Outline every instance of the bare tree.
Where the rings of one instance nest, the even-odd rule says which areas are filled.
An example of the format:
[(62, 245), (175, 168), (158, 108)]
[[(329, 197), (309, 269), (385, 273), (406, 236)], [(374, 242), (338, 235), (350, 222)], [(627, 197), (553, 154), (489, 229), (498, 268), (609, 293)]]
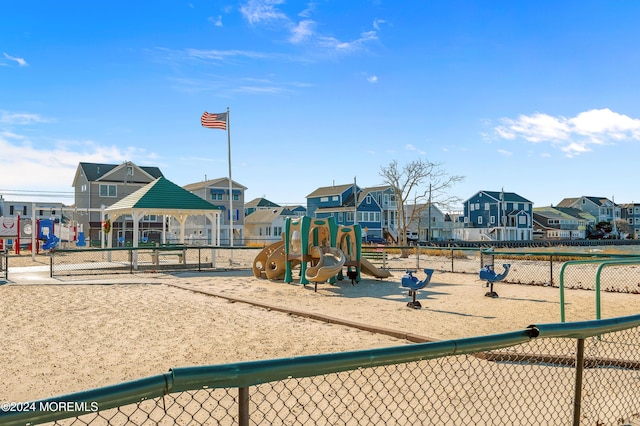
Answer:
[(398, 215), (398, 244), (407, 245), (407, 230), (411, 224), (421, 213), (420, 209), (412, 209), (409, 215), (407, 215), (406, 207), (410, 199), (415, 204), (429, 203), (446, 207), (461, 200), (457, 197), (448, 196), (446, 191), (456, 184), (464, 180), (463, 176), (449, 175), (443, 167), (443, 163), (435, 163), (420, 158), (400, 167), (394, 159), (388, 166), (382, 166), (379, 173), (386, 183), (393, 189)]

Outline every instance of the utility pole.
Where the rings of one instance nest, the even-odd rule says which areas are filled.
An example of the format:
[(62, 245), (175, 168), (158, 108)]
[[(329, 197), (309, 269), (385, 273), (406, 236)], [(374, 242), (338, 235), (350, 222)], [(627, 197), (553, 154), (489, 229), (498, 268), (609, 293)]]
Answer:
[(430, 182), (429, 187), (428, 210), (428, 220), (427, 241), (431, 241), (431, 211), (432, 197), (431, 199), (432, 191), (432, 185)]

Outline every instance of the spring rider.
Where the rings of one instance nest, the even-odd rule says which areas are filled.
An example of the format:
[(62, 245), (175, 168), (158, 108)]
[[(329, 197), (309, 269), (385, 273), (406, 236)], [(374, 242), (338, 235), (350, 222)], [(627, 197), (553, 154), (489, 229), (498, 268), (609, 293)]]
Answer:
[(504, 270), (502, 274), (496, 274), (491, 263), (481, 268), (479, 272), (479, 278), (482, 280), (486, 280), (487, 282), (486, 286), (489, 287), (490, 285), (490, 291), (484, 294), (487, 297), (498, 298), (498, 294), (493, 291), (493, 284), (506, 278), (510, 268), (510, 264), (503, 264)]
[(433, 269), (424, 269), (426, 276), (424, 280), (420, 281), (417, 277), (412, 274), (418, 271), (412, 270), (407, 270), (405, 275), (401, 278), (401, 286), (409, 289), (409, 295), (412, 296), (412, 301), (407, 303), (407, 306), (416, 309), (420, 309), (422, 306), (420, 302), (416, 300), (417, 291), (426, 287), (429, 283), (431, 278), (434, 271)]

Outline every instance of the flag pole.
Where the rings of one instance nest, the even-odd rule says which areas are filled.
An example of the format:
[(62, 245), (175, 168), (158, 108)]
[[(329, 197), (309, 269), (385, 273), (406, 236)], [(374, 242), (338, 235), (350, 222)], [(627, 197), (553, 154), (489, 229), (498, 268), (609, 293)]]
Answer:
[(227, 111), (226, 118), (227, 122), (226, 124), (228, 140), (228, 163), (229, 185), (229, 215), (230, 225), (229, 229), (230, 243), (231, 248), (229, 261), (231, 266), (233, 263), (233, 211), (232, 173), (231, 160), (230, 128), (230, 110), (228, 106)]

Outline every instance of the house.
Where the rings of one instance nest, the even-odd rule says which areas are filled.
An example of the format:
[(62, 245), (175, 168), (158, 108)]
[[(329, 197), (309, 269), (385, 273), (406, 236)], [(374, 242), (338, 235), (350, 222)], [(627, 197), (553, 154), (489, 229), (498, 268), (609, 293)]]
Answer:
[(256, 198), (244, 204), (244, 216), (247, 216), (251, 214), (255, 211), (261, 209), (271, 210), (271, 209), (280, 207), (279, 205), (270, 201), (265, 198)]
[(351, 225), (358, 223), (361, 227), (363, 236), (386, 238), (383, 227), (383, 211), (374, 192), (367, 189), (362, 189), (356, 186), (357, 196), (357, 207), (353, 190), (355, 186), (351, 184), (320, 188), (307, 196), (307, 210), (312, 217), (322, 218), (333, 217), (338, 225)]
[(464, 202), (463, 228), (456, 231), (460, 240), (515, 241), (531, 240), (533, 236), (533, 202), (513, 192), (495, 191), (480, 191)]
[(454, 222), (449, 215), (444, 213), (434, 204), (425, 203), (421, 204), (405, 205), (405, 212), (407, 219), (410, 223), (407, 229), (408, 237), (422, 241), (442, 241), (454, 239), (455, 235), (454, 229), (463, 227), (459, 222)]
[(551, 206), (548, 207), (538, 207), (533, 209), (533, 221), (534, 233), (544, 239), (582, 239), (586, 238), (587, 225), (593, 220), (593, 215), (589, 221), (588, 214), (573, 208), (555, 208)]
[(610, 223), (613, 227), (615, 220), (622, 218), (621, 217), (621, 209), (613, 202), (605, 197), (582, 196), (577, 198), (565, 198), (555, 207), (568, 207), (577, 209), (590, 214), (595, 217), (596, 224), (603, 222)]
[[(307, 202), (307, 215), (311, 217), (326, 217), (321, 209), (337, 208), (343, 206), (346, 200), (354, 191), (354, 184), (347, 184), (345, 185), (335, 185), (319, 188), (306, 196)], [(356, 186), (356, 190), (360, 191)], [(320, 212), (315, 212), (320, 209)], [(353, 222), (353, 217), (350, 221)]]
[[(307, 211), (309, 216), (323, 218), (333, 215), (338, 225), (351, 225), (355, 223), (360, 224), (364, 236), (383, 238), (390, 238), (397, 242), (398, 232), (398, 217), (393, 190), (390, 186), (382, 186), (362, 188), (350, 184), (319, 188), (307, 196)], [(357, 194), (357, 203), (354, 203), (354, 186)]]
[(281, 235), (285, 228), (286, 217), (295, 217), (296, 215), (285, 207), (274, 207), (270, 209), (259, 209), (245, 217), (245, 242), (249, 244), (266, 245), (281, 240)]
[(629, 238), (633, 238), (636, 239), (640, 238), (640, 203), (629, 203), (620, 205), (621, 211), (621, 219), (627, 222), (627, 228), (626, 233), (629, 234)]
[(398, 242), (399, 225), (398, 214), (395, 197), (395, 194), (391, 186), (387, 185), (377, 186), (364, 188), (363, 192), (367, 195), (371, 196), (380, 206), (381, 210), (381, 224), (382, 234), (385, 238), (389, 238), (394, 241)]
[[(229, 189), (229, 179), (225, 177), (185, 185), (184, 188), (223, 210), (220, 229), (221, 235), (221, 244), (226, 245), (230, 244), (230, 232), (231, 218), (233, 222), (233, 242), (243, 244), (244, 230), (244, 212), (244, 194), (247, 188), (239, 183), (232, 181), (232, 192), (230, 200)], [(204, 232), (205, 222), (204, 217), (195, 216), (189, 219), (186, 226), (196, 235), (202, 235), (202, 240), (211, 241), (211, 230), (207, 229), (206, 233)], [(231, 215), (229, 209), (230, 201), (232, 208)]]
[[(83, 230), (86, 237), (92, 241), (100, 241), (102, 234), (102, 211), (122, 199), (163, 175), (159, 168), (138, 166), (132, 162), (128, 161), (120, 164), (87, 163), (83, 162), (79, 163), (72, 183), (75, 193), (75, 219)], [(130, 217), (124, 216), (121, 221), (111, 224), (114, 238), (124, 237), (121, 230), (129, 228), (126, 222), (131, 221)], [(145, 218), (146, 228), (158, 230), (162, 230), (162, 220), (156, 216)]]
[(284, 207), (294, 214), (295, 216), (300, 217), (305, 216), (307, 211), (306, 207), (305, 207), (301, 205), (285, 205)]

